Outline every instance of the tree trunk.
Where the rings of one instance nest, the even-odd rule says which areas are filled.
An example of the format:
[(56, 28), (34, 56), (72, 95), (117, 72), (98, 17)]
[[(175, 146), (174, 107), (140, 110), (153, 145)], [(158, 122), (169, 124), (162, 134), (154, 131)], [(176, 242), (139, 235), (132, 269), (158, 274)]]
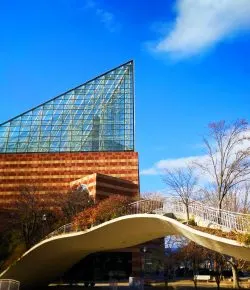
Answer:
[(237, 266), (236, 265), (232, 265), (233, 281), (233, 287), (234, 289), (238, 289), (240, 288), (238, 276)]
[(166, 261), (164, 261), (164, 276), (165, 290), (168, 290), (168, 267), (166, 263)]
[(215, 277), (217, 288), (217, 290), (220, 290), (220, 279), (219, 275), (216, 275)]
[(221, 274), (220, 268), (218, 264), (220, 262), (216, 259), (214, 262), (214, 263), (215, 279), (217, 287), (217, 290), (220, 290)]
[(186, 206), (186, 212), (187, 220), (187, 224), (189, 224), (189, 217), (190, 219), (189, 214), (189, 208), (188, 204), (184, 205)]
[(239, 282), (238, 271), (237, 266), (233, 258), (232, 257), (229, 261), (229, 262), (231, 265), (233, 277), (233, 288), (235, 289), (239, 289), (240, 287)]
[(222, 208), (222, 200), (219, 201), (219, 206), (218, 211), (219, 209), (218, 218), (218, 224), (222, 224), (222, 216), (221, 212)]
[(193, 260), (193, 266), (192, 264), (193, 268), (193, 278), (194, 286), (195, 290), (197, 290), (198, 289), (197, 284), (197, 277), (196, 279), (197, 275), (197, 271), (196, 262), (197, 261)]

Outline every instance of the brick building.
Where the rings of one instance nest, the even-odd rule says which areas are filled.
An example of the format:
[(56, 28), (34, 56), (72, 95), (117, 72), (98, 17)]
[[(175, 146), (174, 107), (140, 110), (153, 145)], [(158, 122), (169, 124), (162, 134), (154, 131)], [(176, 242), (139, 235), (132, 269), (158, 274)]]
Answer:
[[(85, 186), (97, 201), (113, 194), (123, 194), (129, 196), (135, 196), (139, 194), (138, 155), (134, 147), (134, 89), (133, 62), (130, 61), (99, 76), (46, 102), (0, 125), (0, 207), (5, 210), (12, 207), (21, 186), (35, 185), (38, 191), (49, 203), (53, 203), (53, 192), (64, 194), (72, 187)], [(140, 250), (141, 246), (119, 251), (126, 254), (131, 266), (129, 275), (139, 273), (141, 268), (141, 255)]]
[(134, 152), (134, 95), (133, 72), (133, 62), (130, 61), (89, 81), (50, 100), (0, 125), (0, 204), (5, 208), (10, 207), (21, 186), (34, 185), (45, 198), (55, 192), (64, 194), (76, 180), (83, 182), (95, 173), (95, 196), (101, 198), (114, 193), (135, 195), (139, 193), (138, 160), (138, 153)]
[[(85, 184), (89, 177), (98, 174), (98, 180), (108, 179), (115, 184), (113, 187), (109, 186), (104, 188), (102, 193), (100, 192), (101, 197), (107, 195), (108, 191), (111, 193), (129, 194), (134, 195), (138, 194), (138, 186), (139, 182), (138, 175), (138, 153), (129, 151), (127, 152), (74, 152), (44, 153), (4, 153), (0, 154), (0, 203), (5, 208), (11, 207), (16, 194), (19, 192), (21, 186), (30, 185), (35, 185), (41, 195), (42, 194), (51, 198), (53, 192), (65, 193), (69, 190), (70, 185), (83, 183)], [(97, 190), (93, 195), (99, 194)], [(102, 177), (103, 174), (107, 177)]]

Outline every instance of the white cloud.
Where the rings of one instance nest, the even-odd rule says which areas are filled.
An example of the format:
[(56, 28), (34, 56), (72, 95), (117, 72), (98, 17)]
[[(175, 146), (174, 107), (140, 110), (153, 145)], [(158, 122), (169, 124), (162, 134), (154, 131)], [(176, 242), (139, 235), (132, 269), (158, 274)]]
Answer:
[(120, 25), (116, 20), (114, 14), (109, 11), (105, 9), (100, 7), (96, 1), (92, 0), (87, 0), (86, 3), (85, 8), (89, 10), (92, 10), (99, 19), (100, 22), (104, 24), (105, 28), (112, 32), (118, 31), (120, 29)]
[[(209, 166), (212, 170), (211, 159), (207, 154), (202, 154), (204, 155), (191, 156), (172, 159), (163, 159), (155, 163), (152, 167), (143, 170), (139, 173), (144, 176), (153, 175), (164, 175), (166, 170), (185, 168), (187, 166), (191, 166), (196, 163), (200, 164), (205, 165), (209, 168)], [(245, 137), (245, 141), (242, 142), (235, 146), (232, 152), (231, 158), (234, 158), (236, 153), (242, 150), (247, 150), (250, 145), (250, 127), (245, 133), (240, 136)], [(214, 179), (208, 174), (204, 172), (196, 166), (196, 173), (200, 176), (200, 181), (205, 183)], [(219, 152), (214, 154), (215, 159), (220, 160), (220, 156)], [(209, 142), (215, 152), (216, 145), (212, 142)], [(204, 150), (206, 145), (203, 145)], [(220, 164), (220, 162), (217, 163)]]
[(142, 175), (158, 175), (163, 174), (165, 169), (172, 169), (183, 168), (187, 166), (187, 165), (191, 165), (195, 162), (204, 162), (208, 159), (207, 155), (201, 155), (199, 156), (192, 156), (174, 159), (167, 159), (161, 160), (154, 164), (153, 167), (146, 169), (143, 170), (139, 173)]
[(140, 173), (142, 175), (158, 175), (159, 173), (159, 171), (157, 167), (155, 166), (152, 167), (147, 169), (142, 170)]
[(174, 159), (160, 160), (160, 161), (156, 163), (157, 168), (161, 170), (164, 169), (168, 168), (169, 169), (178, 168), (182, 168), (192, 164), (192, 163), (197, 162), (203, 162), (208, 159), (206, 155), (202, 155), (200, 156), (193, 156), (181, 158)]
[[(170, 170), (173, 169), (179, 169), (184, 168), (187, 166), (192, 166), (196, 163), (203, 164), (209, 164), (209, 159), (208, 155), (200, 155), (198, 156), (192, 156), (174, 159), (167, 159), (161, 160), (157, 162), (150, 168), (142, 170), (140, 173), (141, 176), (162, 175), (163, 177), (166, 172), (166, 169)], [(199, 178), (199, 182), (202, 184), (207, 184), (207, 182), (213, 182), (213, 180), (210, 175), (207, 174), (197, 167), (195, 167), (195, 172)]]
[[(172, 28), (163, 34), (162, 38), (151, 46), (154, 52), (158, 52), (167, 53), (171, 56), (179, 58), (188, 57), (200, 53), (208, 48), (229, 37), (233, 36), (237, 33), (245, 30), (250, 29), (250, 0), (176, 0), (176, 18), (172, 24)], [(165, 26), (169, 26), (168, 22)]]

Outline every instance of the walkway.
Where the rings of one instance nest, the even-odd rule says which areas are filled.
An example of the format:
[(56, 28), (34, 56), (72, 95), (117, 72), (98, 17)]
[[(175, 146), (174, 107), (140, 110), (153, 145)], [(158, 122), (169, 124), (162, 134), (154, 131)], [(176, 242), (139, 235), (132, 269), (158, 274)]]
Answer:
[[(20, 281), (22, 287), (26, 286), (35, 289), (35, 287), (46, 285), (64, 272), (86, 255), (96, 252), (129, 247), (146, 242), (151, 240), (169, 235), (182, 235), (203, 246), (216, 251), (242, 259), (250, 261), (250, 248), (242, 245), (235, 241), (219, 237), (202, 232), (189, 227), (174, 219), (162, 215), (163, 209), (167, 208), (166, 204), (158, 201), (144, 201), (131, 204), (128, 210), (128, 215), (123, 216), (93, 227), (84, 231), (74, 231), (71, 225), (65, 226), (54, 232), (45, 239), (33, 247), (28, 251), (12, 266), (0, 275), (0, 278), (13, 279)], [(156, 211), (162, 214), (149, 214)]]

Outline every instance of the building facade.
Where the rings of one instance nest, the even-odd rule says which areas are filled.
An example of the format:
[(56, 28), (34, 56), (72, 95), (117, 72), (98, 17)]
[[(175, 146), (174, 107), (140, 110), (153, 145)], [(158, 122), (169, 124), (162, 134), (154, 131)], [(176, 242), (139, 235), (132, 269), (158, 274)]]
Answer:
[[(53, 193), (65, 194), (70, 188), (81, 186), (88, 189), (89, 193), (98, 201), (113, 194), (120, 194), (128, 196), (135, 196), (139, 194), (139, 175), (138, 154), (135, 150), (134, 109), (134, 73), (133, 60), (124, 64), (105, 73), (40, 105), (10, 120), (0, 124), (0, 209), (6, 212), (14, 206), (16, 198), (22, 186), (33, 186), (48, 204), (53, 205)], [(145, 244), (126, 249), (121, 249), (106, 253), (98, 253), (83, 260), (82, 265), (73, 267), (73, 274), (77, 273), (77, 269), (82, 273), (82, 268), (85, 264), (90, 262), (94, 265), (92, 270), (101, 272), (95, 274), (98, 279), (108, 279), (109, 272), (113, 271), (122, 279), (128, 276), (140, 276), (143, 262), (147, 268), (145, 253), (142, 257), (141, 249), (145, 248)], [(146, 245), (149, 250), (146, 256), (151, 259), (149, 265), (156, 265), (154, 271), (158, 271), (160, 263), (152, 263), (154, 250), (153, 244), (161, 245), (163, 240), (157, 240)], [(106, 261), (110, 261), (108, 267)]]
[(95, 174), (96, 189), (95, 196), (102, 195), (103, 197), (109, 193), (128, 194), (135, 195), (139, 193), (138, 161), (138, 153), (134, 151), (134, 75), (133, 60), (124, 64), (101, 75), (42, 104), (0, 125), (0, 204), (6, 208), (11, 207), (16, 195), (20, 192), (20, 187), (31, 185), (36, 187), (38, 192), (45, 197), (55, 192), (64, 194), (76, 180), (82, 182), (90, 176)]

